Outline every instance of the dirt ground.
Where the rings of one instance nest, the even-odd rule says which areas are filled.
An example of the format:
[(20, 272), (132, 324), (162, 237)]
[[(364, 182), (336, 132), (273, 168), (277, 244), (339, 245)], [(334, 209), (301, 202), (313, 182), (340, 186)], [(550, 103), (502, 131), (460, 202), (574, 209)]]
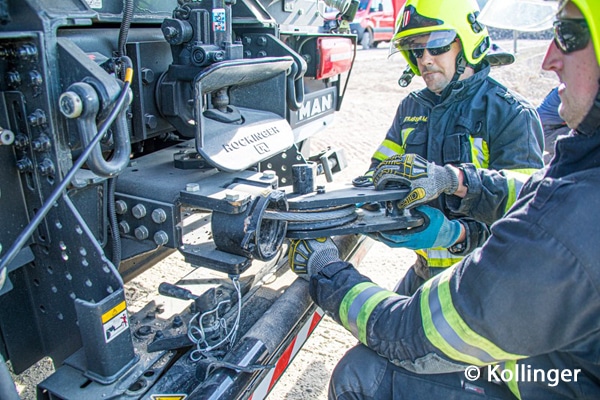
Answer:
[[(337, 115), (334, 124), (320, 134), (312, 144), (313, 151), (316, 152), (330, 146), (343, 149), (349, 166), (335, 178), (340, 182), (346, 182), (363, 173), (368, 167), (370, 156), (385, 136), (399, 102), (410, 91), (424, 86), (422, 81), (416, 76), (409, 88), (402, 88), (396, 83), (405, 65), (402, 59), (388, 59), (387, 43), (383, 43), (378, 49), (358, 51), (354, 69), (351, 74), (341, 111)], [(329, 377), (336, 363), (346, 351), (358, 341), (330, 319), (325, 317), (269, 396), (273, 400), (283, 399), (296, 400), (306, 399), (315, 400), (326, 399)], [(557, 82), (555, 75), (541, 70), (540, 66), (548, 41), (519, 40), (515, 64), (494, 69), (491, 75), (510, 88), (524, 95), (536, 106)], [(390, 249), (376, 242), (359, 268), (362, 272), (384, 287), (391, 289), (414, 260), (414, 254), (410, 251), (399, 249)], [(52, 371), (51, 361), (44, 360), (16, 378), (16, 383), (21, 396), (24, 400), (35, 399), (35, 385)], [(127, 285), (128, 298), (135, 303), (147, 294), (138, 280), (134, 280)], [(186, 267), (180, 265), (176, 268), (164, 268), (156, 275), (156, 279), (169, 280), (168, 271), (180, 273)], [(511, 41), (500, 41), (498, 45), (513, 52), (515, 44)], [(175, 255), (165, 261), (173, 265), (181, 263), (181, 256)], [(142, 277), (148, 279), (146, 272)]]

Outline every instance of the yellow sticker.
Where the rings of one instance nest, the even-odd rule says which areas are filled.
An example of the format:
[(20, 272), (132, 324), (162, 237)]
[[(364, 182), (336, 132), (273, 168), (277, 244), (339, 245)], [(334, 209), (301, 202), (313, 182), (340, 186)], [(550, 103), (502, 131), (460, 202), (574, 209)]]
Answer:
[(127, 302), (123, 301), (113, 308), (102, 315), (102, 323), (104, 324), (113, 318), (126, 309), (126, 303)]
[(157, 395), (151, 395), (152, 400), (183, 400), (188, 396), (185, 394), (161, 394)]

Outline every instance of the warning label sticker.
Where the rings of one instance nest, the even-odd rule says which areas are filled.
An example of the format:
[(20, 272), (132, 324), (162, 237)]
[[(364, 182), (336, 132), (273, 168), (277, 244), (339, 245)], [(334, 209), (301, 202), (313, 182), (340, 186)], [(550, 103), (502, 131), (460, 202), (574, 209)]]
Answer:
[(108, 343), (124, 332), (129, 328), (129, 323), (125, 300), (113, 308), (102, 315), (102, 323), (103, 325), (105, 342)]

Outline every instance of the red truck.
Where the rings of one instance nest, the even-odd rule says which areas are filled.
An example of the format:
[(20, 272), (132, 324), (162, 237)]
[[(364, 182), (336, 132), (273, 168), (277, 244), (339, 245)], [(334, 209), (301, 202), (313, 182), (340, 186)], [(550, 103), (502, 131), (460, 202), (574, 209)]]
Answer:
[[(393, 36), (396, 17), (400, 9), (404, 6), (405, 0), (361, 0), (354, 18), (350, 23), (350, 31), (357, 36), (357, 42), (361, 45), (364, 50), (377, 47), (380, 42), (389, 42)], [(324, 32), (330, 32), (336, 29), (338, 25), (336, 20), (338, 13), (335, 9), (327, 8), (324, 17), (324, 22), (321, 30)]]

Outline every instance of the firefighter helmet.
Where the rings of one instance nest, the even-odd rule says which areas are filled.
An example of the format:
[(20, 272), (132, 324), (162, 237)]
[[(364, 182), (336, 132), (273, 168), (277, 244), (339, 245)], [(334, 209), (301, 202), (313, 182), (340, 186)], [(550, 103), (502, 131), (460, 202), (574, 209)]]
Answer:
[(476, 0), (407, 0), (403, 8), (396, 18), (395, 33), (390, 45), (390, 54), (400, 51), (415, 74), (420, 75), (416, 62), (409, 50), (428, 48), (442, 47), (452, 43), (458, 37), (462, 45), (464, 58), (468, 64), (475, 65), (482, 61), (490, 46), (490, 39), (487, 29), (477, 20), (480, 10)]

